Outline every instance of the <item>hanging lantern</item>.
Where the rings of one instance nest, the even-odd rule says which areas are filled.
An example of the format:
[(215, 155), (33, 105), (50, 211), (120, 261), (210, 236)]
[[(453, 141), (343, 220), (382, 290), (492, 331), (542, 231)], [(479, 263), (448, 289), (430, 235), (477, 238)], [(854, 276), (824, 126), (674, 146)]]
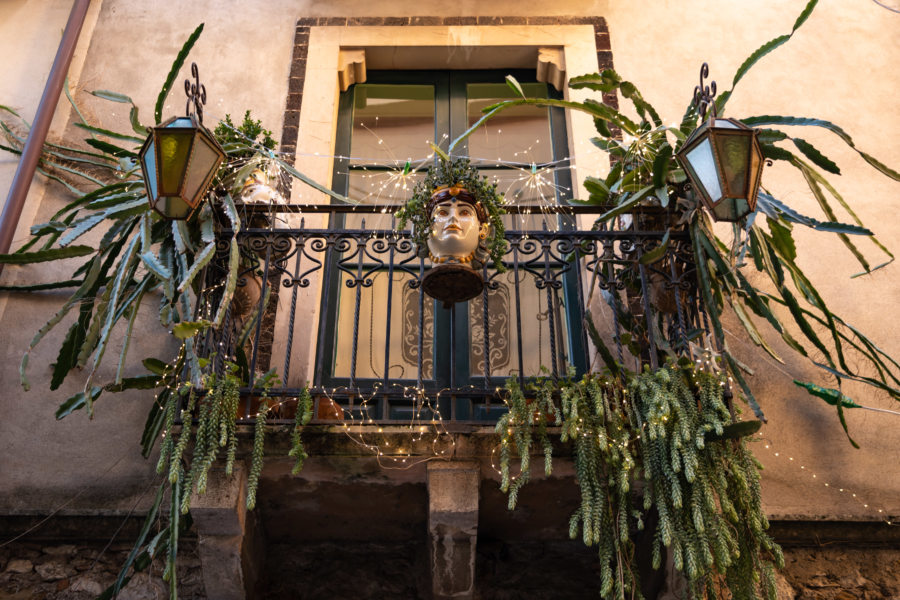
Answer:
[(714, 82), (709, 86), (703, 87), (703, 80), (708, 74), (708, 66), (704, 62), (701, 72), (701, 85), (695, 89), (695, 100), (700, 110), (701, 117), (705, 118), (706, 107), (711, 105), (713, 110), (710, 118), (691, 133), (676, 156), (701, 200), (717, 221), (738, 221), (755, 210), (763, 164), (763, 155), (755, 130), (734, 119), (717, 118), (713, 98), (716, 92)]
[[(192, 73), (197, 83), (184, 82), (188, 97), (188, 116), (171, 118), (152, 129), (139, 154), (150, 205), (163, 216), (170, 219), (187, 219), (200, 204), (219, 167), (225, 158), (225, 153), (212, 135), (202, 124), (202, 106), (206, 100), (205, 86), (200, 84), (196, 64), (192, 64)], [(192, 102), (195, 109), (194, 113), (189, 112)]]

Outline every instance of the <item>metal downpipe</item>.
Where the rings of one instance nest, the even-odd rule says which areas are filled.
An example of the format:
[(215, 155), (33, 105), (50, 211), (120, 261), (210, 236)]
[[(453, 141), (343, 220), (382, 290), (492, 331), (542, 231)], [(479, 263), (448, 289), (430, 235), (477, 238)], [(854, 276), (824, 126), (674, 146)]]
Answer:
[[(35, 116), (34, 122), (28, 137), (0, 218), (0, 255), (9, 252), (25, 202), (58, 102), (91, 0), (75, 0)], [(0, 273), (4, 265), (0, 262)]]

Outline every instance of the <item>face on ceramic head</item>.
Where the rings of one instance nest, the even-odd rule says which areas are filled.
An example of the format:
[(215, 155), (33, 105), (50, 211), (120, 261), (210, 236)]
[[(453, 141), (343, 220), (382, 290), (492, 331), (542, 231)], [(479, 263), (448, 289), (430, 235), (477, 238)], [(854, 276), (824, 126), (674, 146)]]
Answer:
[(453, 199), (437, 204), (432, 213), (433, 226), (428, 243), (431, 252), (436, 256), (468, 256), (477, 248), (479, 240), (480, 224), (475, 207), (468, 203)]

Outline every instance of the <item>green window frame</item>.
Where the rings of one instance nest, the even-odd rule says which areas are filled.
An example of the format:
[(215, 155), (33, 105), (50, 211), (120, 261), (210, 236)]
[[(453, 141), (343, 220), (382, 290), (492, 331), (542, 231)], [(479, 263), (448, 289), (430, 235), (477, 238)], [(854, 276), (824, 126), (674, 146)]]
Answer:
[[(535, 72), (522, 70), (457, 71), (368, 71), (366, 84), (431, 86), (434, 91), (434, 130), (432, 139), (444, 149), (469, 127), (468, 84), (499, 84), (505, 86), (506, 76), (511, 74), (522, 84), (535, 83)], [(425, 388), (438, 390), (453, 386), (459, 388), (469, 385), (484, 387), (484, 376), (473, 372), (469, 354), (469, 303), (459, 303), (453, 307), (454, 317), (435, 300), (432, 310), (433, 320), (432, 377), (424, 381)], [(398, 169), (396, 163), (388, 165), (350, 159), (353, 130), (355, 85), (341, 95), (339, 101), (332, 189), (343, 194), (349, 193), (351, 176), (354, 171), (378, 172)], [(338, 302), (334, 301), (323, 307), (322, 317), (327, 320), (327, 330), (336, 332), (323, 339), (317, 351), (317, 383), (332, 387), (348, 386), (350, 378), (336, 376), (335, 369), (337, 359)], [(550, 159), (554, 164), (568, 166), (568, 141), (564, 114), (562, 109), (549, 109)], [(452, 409), (454, 418), (466, 420), (492, 420), (498, 417), (503, 406), (495, 404), (489, 410), (462, 399)], [(566, 331), (567, 355), (578, 373), (586, 371), (585, 350), (582, 346), (582, 336), (574, 331)], [(554, 170), (556, 200), (562, 204), (571, 197), (571, 171), (567, 167)], [(567, 313), (571, 313), (578, 302), (568, 300), (576, 292), (574, 277), (564, 277), (563, 295)], [(507, 163), (479, 162), (479, 167), (498, 172), (516, 169)], [(346, 215), (334, 215), (331, 227), (359, 227), (359, 221), (348, 222)], [(341, 291), (340, 277), (333, 277), (329, 283), (331, 297), (336, 298)], [(469, 143), (466, 139), (454, 151), (454, 155), (468, 155)], [(571, 219), (560, 217), (557, 226), (564, 230), (574, 227)], [(492, 376), (490, 386), (502, 386), (508, 375)], [(382, 379), (356, 377), (357, 386), (364, 387), (366, 381), (376, 382)], [(569, 330), (580, 326), (567, 314), (564, 320)], [(415, 383), (415, 376), (396, 379), (401, 384)], [(547, 85), (548, 97), (560, 98), (560, 94)], [(407, 415), (394, 414), (393, 408), (387, 418), (405, 419)], [(456, 349), (450, 349), (450, 338), (455, 339)], [(451, 336), (451, 322), (455, 323), (455, 330)]]

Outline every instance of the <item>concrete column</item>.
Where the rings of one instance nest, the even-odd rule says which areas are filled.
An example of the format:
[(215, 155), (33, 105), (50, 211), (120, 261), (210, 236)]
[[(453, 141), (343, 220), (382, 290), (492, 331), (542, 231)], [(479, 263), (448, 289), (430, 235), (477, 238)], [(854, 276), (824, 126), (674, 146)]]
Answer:
[(429, 497), (429, 516), (428, 521), (433, 600), (468, 599), (474, 598), (474, 590), (480, 475), (479, 463), (472, 461), (454, 461), (450, 462), (429, 462), (427, 470), (427, 485)]
[(243, 600), (251, 596), (259, 569), (259, 561), (262, 557), (262, 545), (258, 539), (259, 528), (255, 526), (256, 515), (246, 510), (245, 498), (247, 483), (247, 468), (236, 463), (232, 477), (225, 476), (224, 469), (214, 469), (210, 471), (206, 493), (201, 495), (195, 494), (191, 500), (191, 513), (199, 540), (199, 553), (204, 584), (207, 597), (219, 600)]

